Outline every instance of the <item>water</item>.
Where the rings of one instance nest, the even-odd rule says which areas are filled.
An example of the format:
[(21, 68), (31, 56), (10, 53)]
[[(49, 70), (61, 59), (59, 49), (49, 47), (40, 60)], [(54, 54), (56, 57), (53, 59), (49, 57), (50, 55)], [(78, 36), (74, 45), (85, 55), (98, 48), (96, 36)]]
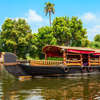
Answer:
[(0, 100), (100, 100), (100, 74), (96, 75), (97, 74), (93, 75), (78, 76), (60, 77), (56, 77), (50, 78), (52, 77), (46, 78), (42, 77), (34, 78), (27, 80), (20, 80), (17, 78), (8, 73), (4, 68), (3, 66), (4, 65), (0, 66)]

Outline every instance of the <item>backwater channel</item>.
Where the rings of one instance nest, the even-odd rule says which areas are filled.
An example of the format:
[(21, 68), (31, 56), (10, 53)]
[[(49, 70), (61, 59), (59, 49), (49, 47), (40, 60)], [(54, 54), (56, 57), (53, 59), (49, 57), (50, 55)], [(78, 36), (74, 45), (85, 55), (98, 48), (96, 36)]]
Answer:
[(8, 73), (5, 69), (3, 65), (0, 65), (0, 100), (100, 100), (100, 74), (76, 76), (60, 77), (37, 77), (26, 80), (22, 80), (15, 77)]

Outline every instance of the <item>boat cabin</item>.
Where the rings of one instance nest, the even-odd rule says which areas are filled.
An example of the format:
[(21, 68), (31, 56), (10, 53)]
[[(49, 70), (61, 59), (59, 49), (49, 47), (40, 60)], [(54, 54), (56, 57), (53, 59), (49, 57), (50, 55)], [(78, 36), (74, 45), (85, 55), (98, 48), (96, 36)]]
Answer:
[[(60, 46), (48, 45), (43, 47), (43, 52), (45, 55), (45, 60), (32, 60), (30, 63), (31, 65), (42, 66), (40, 65), (45, 66), (100, 66), (100, 50), (98, 49), (95, 50), (90, 48), (78, 47), (74, 47)], [(48, 60), (48, 57), (54, 57), (63, 58), (63, 61), (60, 61)]]

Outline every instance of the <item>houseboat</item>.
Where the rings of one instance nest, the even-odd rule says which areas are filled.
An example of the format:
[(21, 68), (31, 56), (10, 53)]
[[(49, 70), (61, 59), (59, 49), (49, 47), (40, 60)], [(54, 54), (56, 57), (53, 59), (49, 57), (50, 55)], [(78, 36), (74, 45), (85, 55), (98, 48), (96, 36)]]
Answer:
[[(10, 73), (17, 77), (24, 76), (33, 76), (31, 77), (38, 76), (63, 76), (72, 75), (89, 74), (100, 73), (100, 50), (98, 49), (95, 50), (95, 49), (79, 47), (71, 47), (63, 46), (47, 45), (48, 46), (44, 46), (42, 50), (45, 55), (45, 60), (31, 60), (27, 61), (30, 63), (28, 65), (26, 64), (21, 63), (17, 58), (17, 56), (11, 53), (9, 53), (5, 52), (4, 57), (4, 65), (6, 70)], [(52, 60), (48, 60), (48, 57), (58, 57), (63, 59), (60, 61)]]

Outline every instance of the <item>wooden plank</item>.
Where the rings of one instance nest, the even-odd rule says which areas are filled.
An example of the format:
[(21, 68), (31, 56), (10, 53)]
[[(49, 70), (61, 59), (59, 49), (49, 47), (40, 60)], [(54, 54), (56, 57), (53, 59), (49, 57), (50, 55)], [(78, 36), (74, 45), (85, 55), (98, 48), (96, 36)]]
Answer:
[(52, 60), (33, 60), (29, 61), (31, 62), (35, 61), (33, 62), (42, 61), (49, 62), (47, 61), (59, 62), (64, 62), (62, 61), (58, 61), (54, 60), (56, 61)]
[(29, 60), (21, 60), (17, 59), (16, 61), (22, 63), (29, 63), (31, 61)]
[(90, 63), (90, 65), (99, 65), (99, 63)]
[(19, 65), (21, 63), (4, 63), (5, 66), (14, 65)]
[(90, 64), (92, 62), (99, 62), (99, 60), (90, 60)]
[(19, 78), (31, 78), (33, 76), (19, 76)]
[(66, 65), (71, 65), (69, 66), (74, 65), (72, 66), (77, 65), (81, 65), (81, 63), (66, 63)]
[(80, 62), (82, 60), (67, 60), (65, 61), (72, 62)]

